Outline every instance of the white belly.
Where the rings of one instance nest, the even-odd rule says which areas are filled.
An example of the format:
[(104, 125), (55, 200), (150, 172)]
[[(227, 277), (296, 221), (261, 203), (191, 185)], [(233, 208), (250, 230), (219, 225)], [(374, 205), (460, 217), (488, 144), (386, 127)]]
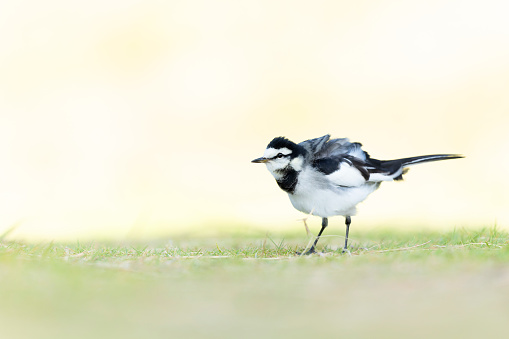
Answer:
[(366, 199), (368, 195), (374, 191), (379, 187), (379, 183), (369, 183), (356, 187), (339, 187), (331, 189), (324, 188), (317, 188), (313, 185), (306, 187), (298, 183), (295, 192), (288, 195), (293, 206), (298, 210), (305, 213), (323, 217), (327, 217), (339, 215), (348, 216), (352, 216), (356, 214), (356, 205)]

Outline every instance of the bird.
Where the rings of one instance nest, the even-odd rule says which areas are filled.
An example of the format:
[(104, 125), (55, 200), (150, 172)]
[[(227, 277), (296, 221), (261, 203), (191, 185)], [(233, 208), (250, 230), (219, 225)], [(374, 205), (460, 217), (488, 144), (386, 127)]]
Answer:
[(346, 233), (343, 253), (348, 252), (348, 239), (352, 216), (356, 215), (356, 206), (379, 188), (383, 181), (400, 181), (407, 172), (410, 166), (427, 162), (463, 158), (461, 154), (438, 154), (417, 156), (392, 160), (379, 160), (371, 158), (369, 154), (362, 149), (362, 144), (358, 142), (352, 142), (347, 138), (339, 138), (333, 139), (328, 135), (295, 143), (285, 137), (275, 137), (267, 146), (262, 157), (254, 159), (251, 163), (264, 163), (281, 189), (287, 193), (294, 208), (304, 213), (322, 217), (321, 228), (313, 244), (309, 250), (300, 254), (308, 255), (316, 252), (316, 246), (320, 237), (328, 225), (328, 218), (335, 216), (345, 216)]

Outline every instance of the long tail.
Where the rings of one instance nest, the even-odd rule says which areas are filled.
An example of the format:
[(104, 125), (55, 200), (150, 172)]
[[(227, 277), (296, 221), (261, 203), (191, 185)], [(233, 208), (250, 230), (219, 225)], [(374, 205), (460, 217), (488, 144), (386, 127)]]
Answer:
[(387, 163), (392, 162), (399, 163), (404, 168), (412, 165), (426, 162), (430, 162), (444, 160), (455, 159), (460, 158), (464, 158), (464, 156), (456, 154), (438, 154), (434, 155), (428, 155), (412, 157), (393, 160), (387, 161)]
[(428, 155), (390, 160), (381, 160), (370, 159), (370, 163), (373, 167), (367, 169), (370, 174), (370, 181), (402, 180), (405, 173), (409, 170), (408, 167), (417, 164), (436, 161), (461, 158), (465, 157), (457, 154), (437, 154), (435, 155)]

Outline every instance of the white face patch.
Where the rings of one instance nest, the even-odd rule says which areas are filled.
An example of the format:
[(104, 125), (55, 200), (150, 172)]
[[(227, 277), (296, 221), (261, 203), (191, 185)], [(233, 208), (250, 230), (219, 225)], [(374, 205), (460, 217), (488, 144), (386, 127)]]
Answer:
[[(281, 148), (277, 149), (271, 148), (267, 148), (264, 153), (264, 157), (271, 160), (266, 163), (267, 168), (276, 179), (280, 179), (283, 175), (282, 171), (290, 167), (297, 171), (301, 171), (303, 167), (304, 157), (300, 155), (292, 160), (289, 155), (293, 152), (287, 148)], [(277, 157), (279, 153), (285, 156), (283, 157)]]
[[(266, 164), (267, 168), (276, 179), (280, 179), (282, 175), (279, 171), (285, 168), (289, 165), (290, 161), (289, 157), (286, 156), (292, 153), (291, 149), (285, 148), (276, 149), (274, 148), (267, 148), (264, 153), (264, 157), (270, 160)], [(277, 155), (282, 153), (285, 157), (278, 158)]]
[(288, 165), (289, 165), (290, 161), (289, 157), (283, 157), (281, 158), (276, 158), (271, 160), (266, 163), (268, 170), (272, 173), (274, 177), (278, 178), (276, 175), (276, 171), (285, 169)]
[(290, 165), (297, 171), (301, 171), (303, 166), (304, 158), (302, 155), (299, 155), (299, 156), (290, 161)]

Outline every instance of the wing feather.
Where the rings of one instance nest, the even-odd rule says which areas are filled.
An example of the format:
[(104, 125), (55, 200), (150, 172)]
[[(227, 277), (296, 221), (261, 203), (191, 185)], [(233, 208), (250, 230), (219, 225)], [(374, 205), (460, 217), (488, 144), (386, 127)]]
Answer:
[(398, 180), (402, 179), (403, 171), (401, 161), (382, 161), (370, 158), (369, 154), (362, 150), (362, 144), (356, 142), (352, 143), (348, 138), (342, 138), (330, 139), (330, 135), (326, 135), (321, 137), (304, 141), (300, 145), (304, 147), (308, 153), (308, 158), (314, 168), (324, 174), (327, 179), (334, 185), (352, 187), (363, 185), (367, 182), (374, 182)]
[(353, 187), (363, 185), (369, 178), (369, 174), (361, 162), (352, 157), (342, 156), (344, 157), (333, 157), (317, 159), (311, 164), (315, 169), (324, 174), (326, 179), (330, 181), (334, 186)]
[(342, 162), (338, 170), (326, 176), (334, 185), (346, 187), (355, 187), (360, 186), (366, 183), (366, 179), (356, 166), (352, 165), (347, 162)]
[(313, 155), (320, 151), (330, 138), (330, 134), (328, 134), (321, 137), (316, 138), (307, 140), (300, 143), (298, 144), (303, 147), (304, 147), (309, 154), (313, 157), (315, 156)]

